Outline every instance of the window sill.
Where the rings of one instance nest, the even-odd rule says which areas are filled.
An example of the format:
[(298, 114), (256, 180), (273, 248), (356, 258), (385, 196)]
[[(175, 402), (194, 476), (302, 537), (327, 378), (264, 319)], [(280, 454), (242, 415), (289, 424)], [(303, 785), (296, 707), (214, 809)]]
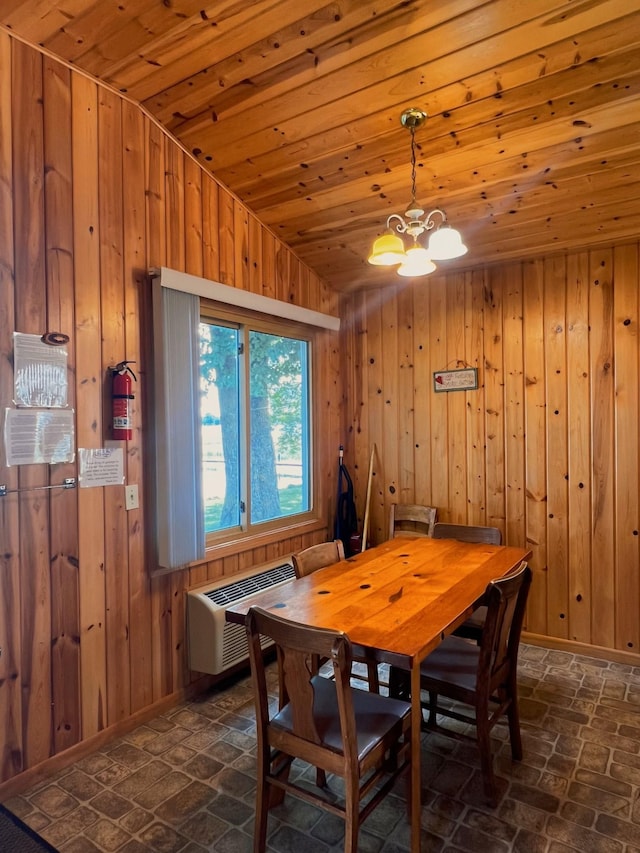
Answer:
[(288, 526), (282, 526), (276, 529), (257, 534), (251, 534), (216, 544), (206, 548), (204, 560), (190, 565), (194, 567), (210, 561), (276, 543), (283, 540), (328, 528), (324, 519), (316, 518), (301, 522), (293, 523)]

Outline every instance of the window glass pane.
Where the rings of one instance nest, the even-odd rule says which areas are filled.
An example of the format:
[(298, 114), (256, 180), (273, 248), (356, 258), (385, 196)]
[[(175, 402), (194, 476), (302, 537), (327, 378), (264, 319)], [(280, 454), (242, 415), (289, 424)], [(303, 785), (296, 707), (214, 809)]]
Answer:
[(241, 428), (239, 397), (239, 329), (207, 323), (200, 323), (200, 362), (203, 472), (203, 492), (205, 511), (205, 532), (209, 533), (240, 525), (240, 452)]
[(273, 334), (251, 331), (249, 335), (249, 351), (250, 355), (249, 380), (251, 524), (309, 511), (310, 507), (308, 357), (308, 342)]

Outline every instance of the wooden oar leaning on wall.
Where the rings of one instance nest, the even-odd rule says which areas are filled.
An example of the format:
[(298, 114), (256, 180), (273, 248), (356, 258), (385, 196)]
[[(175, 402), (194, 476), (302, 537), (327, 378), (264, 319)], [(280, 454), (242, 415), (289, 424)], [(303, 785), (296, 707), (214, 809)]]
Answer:
[(371, 496), (374, 458), (376, 453), (376, 444), (374, 443), (372, 447), (369, 464), (366, 495), (365, 508), (362, 537), (361, 552), (365, 551), (367, 546)]

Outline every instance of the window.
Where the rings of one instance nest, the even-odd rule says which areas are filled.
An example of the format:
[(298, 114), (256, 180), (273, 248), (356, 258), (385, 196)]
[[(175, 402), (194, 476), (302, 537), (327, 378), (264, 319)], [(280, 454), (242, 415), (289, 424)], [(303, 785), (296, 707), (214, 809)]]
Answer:
[[(164, 570), (179, 569), (206, 558), (207, 547), (231, 554), (242, 537), (265, 546), (281, 537), (279, 531), (318, 526), (321, 482), (314, 474), (315, 456), (312, 429), (314, 371), (318, 369), (312, 362), (315, 329), (339, 331), (339, 318), (166, 268), (153, 271), (153, 422), (155, 525), (158, 566)], [(263, 497), (269, 487), (270, 499)]]
[(209, 541), (215, 541), (234, 531), (251, 532), (278, 526), (283, 520), (301, 516), (313, 509), (310, 419), (311, 406), (310, 383), (311, 340), (300, 333), (300, 326), (206, 316), (200, 322), (200, 379), (201, 401), (202, 475), (205, 532)]

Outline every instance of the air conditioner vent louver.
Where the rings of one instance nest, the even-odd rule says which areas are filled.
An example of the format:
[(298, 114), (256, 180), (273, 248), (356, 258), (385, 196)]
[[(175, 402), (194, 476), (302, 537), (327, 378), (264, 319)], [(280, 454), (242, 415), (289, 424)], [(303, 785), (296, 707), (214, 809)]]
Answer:
[[(211, 583), (204, 587), (188, 591), (187, 604), (189, 666), (191, 670), (204, 673), (219, 674), (235, 665), (248, 660), (248, 649), (244, 625), (226, 622), (226, 609), (231, 605), (262, 591), (289, 582), (296, 576), (290, 559), (281, 557), (269, 563), (257, 566), (245, 572)], [(263, 648), (271, 645), (271, 641), (264, 638), (262, 644)]]
[(209, 591), (205, 594), (212, 602), (221, 607), (228, 606), (233, 603), (284, 581), (291, 580), (295, 575), (292, 563), (284, 563), (260, 573)]

